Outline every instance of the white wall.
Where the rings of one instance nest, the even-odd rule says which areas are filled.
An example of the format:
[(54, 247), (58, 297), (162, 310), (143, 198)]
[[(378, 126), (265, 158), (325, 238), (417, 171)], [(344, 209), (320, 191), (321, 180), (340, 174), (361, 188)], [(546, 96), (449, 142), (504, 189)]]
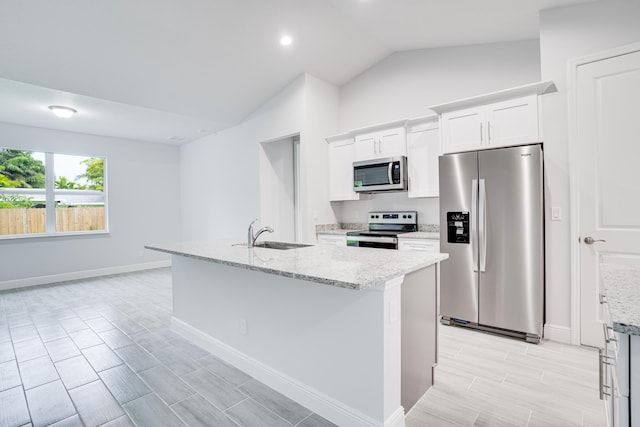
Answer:
[(546, 221), (547, 282), (546, 299), (548, 324), (569, 328), (571, 316), (571, 264), (570, 253), (572, 240), (570, 233), (570, 201), (568, 127), (567, 82), (569, 60), (640, 40), (640, 3), (636, 1), (605, 1), (543, 11), (540, 17), (540, 39), (542, 80), (554, 80), (559, 92), (543, 96), (545, 148), (545, 165), (547, 180), (547, 210), (552, 206), (561, 207), (563, 214), (563, 221)]
[(302, 241), (316, 242), (315, 225), (333, 223), (337, 221), (336, 213), (329, 202), (329, 187), (328, 148), (325, 137), (337, 133), (339, 100), (339, 91), (337, 87), (307, 74), (306, 79), (305, 102), (304, 124), (301, 134), (301, 202), (303, 215), (302, 234)]
[(0, 123), (1, 146), (38, 151), (52, 151), (56, 153), (107, 157), (107, 175), (109, 235), (69, 236), (0, 240), (0, 289), (10, 281), (20, 281), (28, 284), (29, 280), (43, 276), (62, 275), (84, 271), (136, 265), (170, 259), (164, 254), (144, 250), (143, 245), (157, 241), (179, 241), (180, 208), (179, 197), (179, 149), (175, 146), (157, 144)]
[(479, 45), (407, 51), (392, 54), (340, 88), (340, 111), (339, 124), (341, 132), (377, 123), (426, 115), (428, 106), (538, 81), (540, 76), (539, 44), (537, 39), (517, 42), (484, 44)]
[[(427, 115), (429, 106), (533, 82), (540, 81), (539, 43), (536, 39), (516, 42), (484, 44), (480, 45), (418, 50), (394, 53), (340, 88), (340, 112), (339, 123), (341, 132), (378, 123)], [(439, 224), (439, 206), (437, 198), (408, 199), (406, 193), (374, 194), (367, 200), (334, 203), (339, 221), (348, 223), (367, 222), (367, 212), (375, 210), (417, 210), (420, 224)]]
[[(302, 75), (253, 113), (238, 126), (181, 146), (181, 163), (182, 231), (184, 240), (204, 240), (216, 238), (234, 238), (244, 243), (249, 222), (260, 216), (259, 153), (259, 144), (293, 135), (300, 134), (300, 174), (302, 230), (302, 241), (315, 241), (315, 223), (336, 222), (328, 201), (328, 173), (326, 144), (322, 138), (336, 132), (337, 123), (338, 89), (309, 75)], [(261, 225), (272, 225), (262, 221)]]

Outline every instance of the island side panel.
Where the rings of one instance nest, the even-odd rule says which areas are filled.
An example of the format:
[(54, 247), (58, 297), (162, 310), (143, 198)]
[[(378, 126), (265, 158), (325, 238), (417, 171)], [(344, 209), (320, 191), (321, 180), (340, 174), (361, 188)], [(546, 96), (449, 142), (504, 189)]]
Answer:
[(402, 357), (401, 380), (401, 404), (407, 413), (433, 384), (433, 369), (436, 363), (437, 353), (437, 265), (432, 266), (406, 275), (402, 287), (401, 350)]
[[(293, 379), (319, 396), (325, 396), (363, 422), (358, 425), (382, 425), (402, 411), (400, 405), (400, 321), (399, 316), (400, 288), (360, 291), (300, 280), (179, 256), (173, 256), (173, 283), (174, 317), (207, 335), (223, 345), (208, 346), (209, 350), (228, 360), (230, 355), (251, 375), (277, 389), (277, 385), (261, 366)], [(303, 393), (292, 397), (323, 415), (322, 408), (314, 408), (314, 399), (307, 399)], [(246, 324), (246, 335), (242, 331), (243, 320)], [(226, 346), (234, 350), (225, 351)]]

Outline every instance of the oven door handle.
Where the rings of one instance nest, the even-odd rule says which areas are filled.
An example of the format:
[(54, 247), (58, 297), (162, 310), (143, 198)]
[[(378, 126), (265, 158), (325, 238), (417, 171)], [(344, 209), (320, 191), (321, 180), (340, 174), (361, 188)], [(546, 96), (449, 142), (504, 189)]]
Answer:
[(362, 242), (383, 243), (397, 243), (397, 237), (371, 236), (347, 236), (347, 240), (354, 241)]

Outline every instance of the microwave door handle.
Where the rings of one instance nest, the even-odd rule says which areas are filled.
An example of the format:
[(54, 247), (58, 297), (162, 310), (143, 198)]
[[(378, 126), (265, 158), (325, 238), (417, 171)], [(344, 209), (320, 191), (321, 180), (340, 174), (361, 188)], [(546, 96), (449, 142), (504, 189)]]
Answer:
[(393, 162), (389, 162), (388, 167), (388, 178), (389, 184), (393, 184), (393, 178), (392, 174)]

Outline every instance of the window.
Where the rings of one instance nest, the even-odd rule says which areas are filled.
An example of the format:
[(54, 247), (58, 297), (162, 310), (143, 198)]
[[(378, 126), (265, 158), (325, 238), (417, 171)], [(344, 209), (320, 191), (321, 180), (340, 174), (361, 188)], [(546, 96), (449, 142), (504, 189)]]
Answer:
[(5, 148), (0, 148), (0, 238), (10, 236), (53, 235), (62, 233), (103, 232), (107, 230), (106, 211), (105, 158), (28, 151)]

